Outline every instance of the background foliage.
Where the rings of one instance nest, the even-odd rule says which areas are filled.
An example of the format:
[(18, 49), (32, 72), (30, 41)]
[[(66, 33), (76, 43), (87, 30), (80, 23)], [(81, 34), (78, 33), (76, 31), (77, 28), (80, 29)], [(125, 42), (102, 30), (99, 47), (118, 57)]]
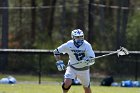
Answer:
[[(9, 10), (8, 8), (9, 17), (8, 28), (9, 26), (8, 36), (3, 38), (8, 38), (8, 48), (12, 48), (17, 49), (21, 48), (26, 49), (48, 49), (52, 50), (54, 49), (63, 43), (71, 39), (70, 34), (73, 29), (78, 28), (82, 29), (85, 34), (85, 39), (91, 43), (94, 50), (115, 50), (122, 45), (129, 49), (127, 50), (140, 51), (139, 39), (140, 33), (140, 28), (139, 24), (140, 18), (139, 19), (140, 13), (139, 6), (140, 2), (139, 0), (88, 0), (30, 0), (8, 0)], [(129, 56), (129, 58), (121, 59), (120, 57), (118, 64), (118, 58), (113, 56), (109, 58), (105, 58), (96, 61), (98, 62), (91, 68), (93, 72), (101, 72), (117, 74), (120, 73), (133, 75), (135, 72), (135, 64), (131, 63), (140, 60), (133, 56)], [(6, 68), (7, 71), (22, 73), (31, 73), (38, 72), (38, 56), (26, 55), (9, 54), (8, 62)], [(54, 58), (52, 54), (47, 54), (42, 56), (42, 69), (43, 73), (56, 73), (57, 70), (55, 66), (55, 62)], [(126, 7), (126, 2), (129, 2), (128, 6), (129, 8), (127, 9), (111, 7), (112, 6), (117, 6)], [(0, 28), (2, 28), (2, 7), (0, 10)], [(128, 21), (126, 18), (126, 23), (127, 24), (123, 25), (124, 20), (124, 16), (128, 17)], [(2, 33), (2, 29), (0, 29), (0, 40), (2, 41)], [(63, 59), (66, 63), (68, 58), (65, 55)], [(2, 43), (0, 41), (0, 47), (2, 47)], [(89, 7), (91, 7), (91, 11), (89, 11)], [(101, 4), (106, 6), (100, 6), (100, 4)], [(91, 15), (91, 18), (88, 16)], [(2, 6), (1, 2), (0, 6)], [(94, 3), (89, 2), (91, 1)], [(90, 24), (90, 29), (89, 27)]]

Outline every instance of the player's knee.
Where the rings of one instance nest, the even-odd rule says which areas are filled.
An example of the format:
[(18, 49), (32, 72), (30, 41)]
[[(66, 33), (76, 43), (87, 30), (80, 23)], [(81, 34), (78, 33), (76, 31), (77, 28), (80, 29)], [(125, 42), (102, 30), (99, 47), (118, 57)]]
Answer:
[(71, 86), (71, 84), (67, 84), (63, 83), (62, 85), (62, 89), (65, 90), (69, 90)]

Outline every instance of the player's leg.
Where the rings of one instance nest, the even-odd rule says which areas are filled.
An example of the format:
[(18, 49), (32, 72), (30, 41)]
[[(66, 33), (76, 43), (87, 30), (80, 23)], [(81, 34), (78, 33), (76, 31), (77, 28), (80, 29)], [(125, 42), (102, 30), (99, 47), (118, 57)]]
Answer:
[(90, 85), (89, 87), (85, 87), (83, 86), (85, 93), (91, 93)]
[(67, 93), (70, 88), (72, 83), (72, 79), (76, 78), (75, 77), (74, 71), (75, 72), (71, 67), (67, 67), (67, 69), (64, 76), (64, 81), (62, 85), (63, 93)]
[(64, 80), (64, 81), (62, 85), (63, 93), (67, 93), (70, 88), (72, 83), (72, 79), (67, 78), (65, 79)]
[(84, 70), (86, 71), (82, 71), (78, 72), (78, 78), (80, 79), (84, 89), (85, 93), (91, 93), (90, 84), (90, 77), (89, 70)]

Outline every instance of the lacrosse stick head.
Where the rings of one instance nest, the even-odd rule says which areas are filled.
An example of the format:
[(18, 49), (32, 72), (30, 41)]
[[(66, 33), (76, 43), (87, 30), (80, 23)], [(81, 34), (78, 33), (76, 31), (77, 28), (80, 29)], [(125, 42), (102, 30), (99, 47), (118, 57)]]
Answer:
[(119, 47), (121, 48), (119, 49), (117, 54), (118, 56), (119, 58), (119, 56), (128, 55), (129, 53), (127, 49), (123, 47)]

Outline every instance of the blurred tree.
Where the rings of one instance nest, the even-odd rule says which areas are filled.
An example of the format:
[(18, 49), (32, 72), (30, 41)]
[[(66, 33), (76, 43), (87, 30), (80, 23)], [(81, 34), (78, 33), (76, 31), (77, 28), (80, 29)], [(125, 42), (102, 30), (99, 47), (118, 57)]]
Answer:
[[(32, 20), (31, 25), (31, 38), (32, 36), (31, 41), (31, 45), (33, 46), (35, 42), (36, 32), (35, 34), (36, 30), (36, 27), (35, 29), (36, 25), (36, 8), (33, 8), (31, 11), (31, 18), (32, 18), (31, 22)], [(36, 0), (31, 0), (31, 5), (32, 7), (36, 7)]]
[[(41, 15), (42, 17), (41, 16), (42, 20), (42, 29), (43, 33), (45, 30), (47, 32), (47, 36), (50, 37), (47, 39), (52, 40), (52, 36), (53, 24), (54, 20), (53, 20), (55, 9), (55, 7), (54, 7), (56, 3), (56, 0), (43, 0), (43, 6), (50, 6), (47, 8), (43, 8), (42, 11)], [(43, 39), (46, 39), (46, 35), (45, 38)]]
[[(1, 48), (6, 49), (8, 48), (8, 39), (9, 25), (9, 20), (8, 9), (2, 9), (2, 39), (1, 43), (2, 41), (1, 45), (2, 43)], [(8, 54), (6, 53), (0, 56), (1, 57), (0, 60), (0, 70), (3, 74), (3, 71), (5, 68), (8, 61)], [(8, 0), (2, 0), (0, 3), (2, 3), (2, 7), (8, 7)]]
[(136, 51), (134, 50), (140, 51), (140, 43), (139, 45), (140, 37), (139, 39), (140, 35), (140, 25), (139, 27), (140, 17), (139, 18), (140, 14), (138, 11), (140, 10), (136, 11), (132, 14), (130, 19), (129, 19), (127, 31), (126, 35), (127, 39), (126, 38), (127, 42), (127, 46), (129, 50), (131, 50)]
[[(94, 0), (89, 0), (88, 9), (88, 32), (87, 39), (92, 45), (93, 43), (93, 38), (95, 41), (95, 27), (94, 22), (95, 24), (94, 20), (95, 22), (95, 13), (94, 15), (95, 10), (95, 6), (93, 4), (95, 3)], [(94, 48), (95, 48), (95, 47), (94, 46)]]
[[(139, 0), (135, 0), (135, 2), (131, 0), (130, 14), (128, 17), (128, 11), (119, 7), (118, 9), (119, 2), (123, 6), (127, 7), (128, 3), (128, 0), (73, 0), (9, 0), (9, 4), (12, 8), (16, 6), (16, 9), (9, 9), (9, 23), (5, 25), (9, 25), (9, 32), (10, 30), (9, 36), (13, 38), (9, 38), (9, 43), (13, 41), (18, 43), (16, 45), (12, 45), (8, 48), (25, 48), (52, 49), (59, 45), (59, 44), (64, 42), (70, 39), (70, 32), (75, 28), (80, 28), (85, 31), (88, 30), (88, 32), (84, 34), (87, 35), (88, 40), (92, 45), (95, 51), (96, 50), (116, 50), (117, 43), (117, 35), (116, 36), (117, 31), (121, 31), (118, 34), (121, 34), (121, 37), (118, 37), (118, 38), (123, 39), (124, 37), (124, 41), (118, 40), (118, 41), (123, 43), (124, 45), (126, 44), (125, 39), (126, 39), (127, 43), (127, 47), (132, 50), (138, 50), (140, 49), (139, 40), (140, 33), (139, 32), (139, 10), (134, 8), (136, 8), (140, 4)], [(99, 69), (107, 71), (111, 71), (112, 69), (117, 70), (119, 70), (121, 64), (117, 67), (114, 59), (114, 58), (110, 58), (109, 60), (103, 59), (98, 65), (98, 61), (94, 69)], [(46, 68), (45, 66), (48, 65), (46, 61), (51, 62), (49, 63), (54, 62), (54, 61), (53, 57), (47, 57), (44, 61), (44, 69)], [(33, 65), (29, 63), (28, 62), (32, 61), (32, 57), (26, 64), (26, 61), (24, 65), (24, 66), (29, 65), (29, 66)], [(22, 60), (23, 63), (26, 58), (22, 58), (23, 56), (22, 57), (18, 57), (17, 60), (23, 59)], [(0, 0), (0, 5), (2, 6), (1, 2), (6, 0)], [(2, 9), (0, 9), (0, 16), (2, 13)], [(54, 69), (53, 65), (49, 65), (51, 66), (49, 67)], [(127, 18), (129, 19), (128, 24), (127, 26)], [(1, 21), (4, 20), (1, 15)], [(127, 67), (125, 70), (128, 71)], [(61, 31), (60, 30), (60, 26), (61, 28), (62, 26)], [(8, 37), (6, 36), (2, 35), (4, 36), (2, 37)], [(15, 66), (16, 63), (12, 65)], [(109, 62), (109, 61), (113, 61), (114, 62)], [(17, 6), (19, 6), (18, 10)], [(126, 38), (125, 38), (125, 34), (126, 34)], [(119, 42), (118, 47), (120, 44)], [(29, 7), (32, 6), (32, 8)], [(22, 63), (19, 64), (22, 65)], [(49, 70), (49, 68), (46, 69)], [(2, 16), (5, 17), (7, 16)], [(5, 22), (7, 21), (2, 21)], [(87, 26), (88, 23), (88, 28)]]
[[(8, 29), (9, 31), (8, 27), (9, 28), (8, 20), (9, 22), (8, 17), (8, 9), (2, 9), (2, 48), (8, 48)], [(3, 8), (4, 7), (8, 7), (8, 0), (3, 0), (2, 3)]]
[[(122, 26), (121, 31), (122, 31), (121, 35), (122, 33), (121, 37), (122, 35), (121, 39), (122, 39), (121, 43), (123, 43), (120, 45), (126, 47), (126, 32), (128, 21), (129, 11), (130, 9), (124, 9), (122, 12)], [(129, 8), (130, 6), (130, 0), (123, 0), (122, 5), (124, 7), (128, 7)]]
[(85, 6), (86, 8), (84, 0), (79, 0), (78, 5), (79, 3), (77, 15), (77, 20), (76, 18), (77, 22), (77, 27), (75, 28), (83, 29), (81, 30), (85, 31), (85, 17), (86, 19), (85, 14)]

